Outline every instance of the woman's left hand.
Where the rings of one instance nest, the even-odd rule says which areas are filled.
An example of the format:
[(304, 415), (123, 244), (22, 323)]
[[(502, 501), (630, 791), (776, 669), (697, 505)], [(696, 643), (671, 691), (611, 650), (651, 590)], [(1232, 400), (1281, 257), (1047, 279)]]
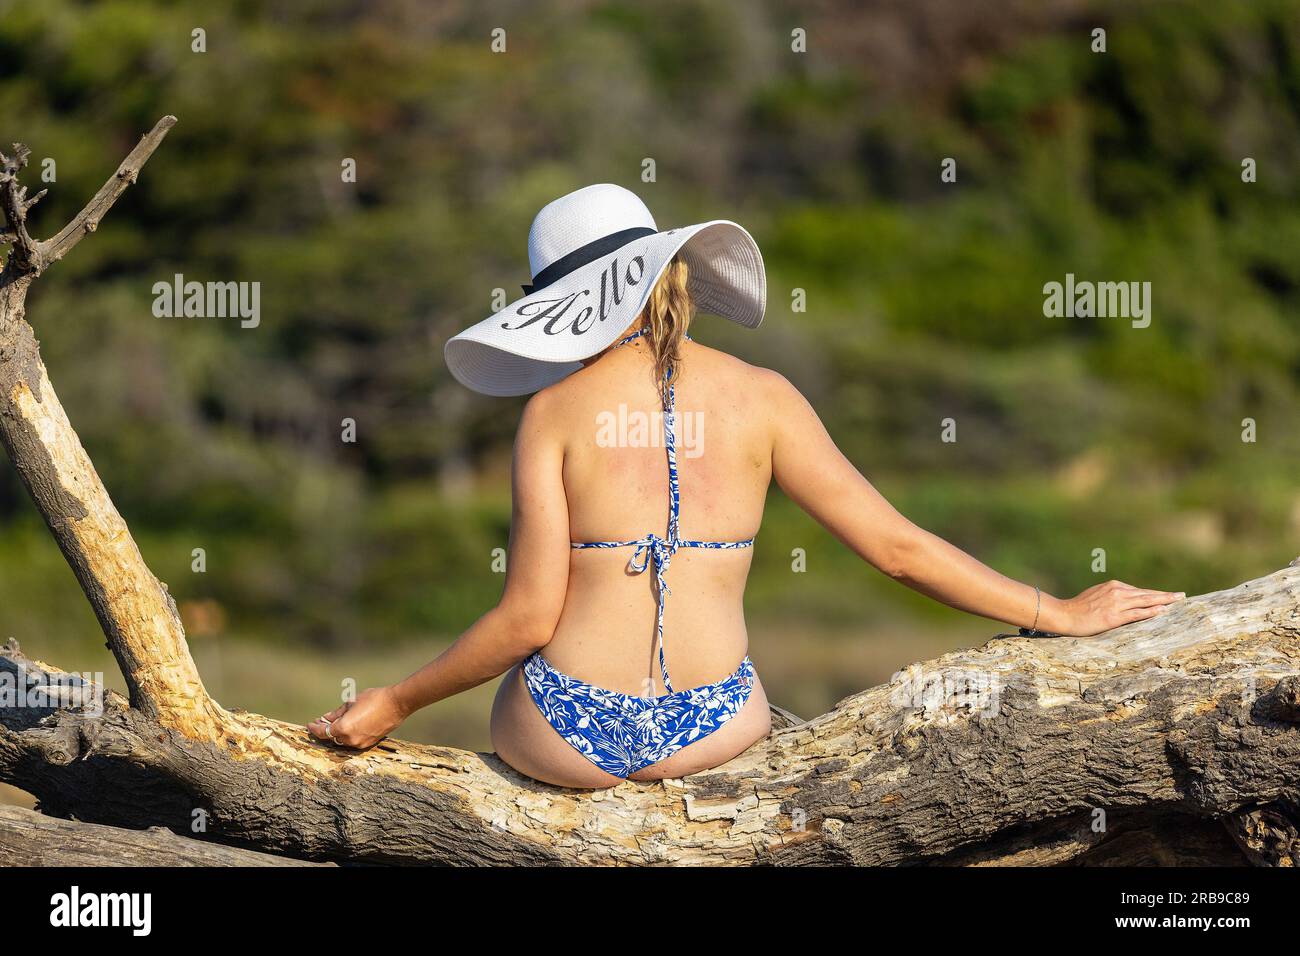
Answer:
[(406, 716), (391, 686), (379, 688), (371, 688), (362, 692), (354, 702), (348, 702), (308, 724), (306, 729), (317, 739), (349, 748), (366, 749), (373, 746), (403, 722)]

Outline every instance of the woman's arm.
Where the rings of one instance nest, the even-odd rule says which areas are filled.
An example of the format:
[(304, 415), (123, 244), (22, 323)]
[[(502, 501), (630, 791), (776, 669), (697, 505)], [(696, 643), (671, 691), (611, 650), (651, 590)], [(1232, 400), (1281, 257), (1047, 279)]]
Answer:
[(1017, 626), (1032, 627), (1037, 612), (1037, 629), (1060, 634), (1086, 635), (1154, 616), (1184, 594), (1137, 588), (1115, 580), (1096, 586), (1067, 601), (1042, 592), (1040, 609), (1034, 587), (1003, 576), (934, 534), (918, 527), (893, 508), (842, 454), (803, 395), (779, 374), (767, 371), (766, 387), (773, 418), (773, 476), (788, 496), (870, 564), (916, 590), (953, 607)]
[(512, 474), (512, 517), (505, 584), (502, 599), (434, 660), (395, 685), (365, 691), (356, 699), (307, 726), (319, 739), (328, 739), (327, 723), (336, 743), (361, 748), (372, 746), (418, 709), (495, 678), (549, 642), (561, 613), (567, 588), (570, 553), (568, 514), (562, 479), (563, 447), (555, 429), (548, 428), (545, 406), (549, 398), (545, 392), (534, 395), (525, 408), (516, 437)]

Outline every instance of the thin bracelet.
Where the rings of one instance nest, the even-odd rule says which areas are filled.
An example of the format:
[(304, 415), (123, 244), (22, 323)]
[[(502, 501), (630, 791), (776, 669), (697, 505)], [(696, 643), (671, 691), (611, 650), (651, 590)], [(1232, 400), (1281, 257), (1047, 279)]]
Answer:
[(1041, 589), (1035, 585), (1036, 601), (1036, 609), (1033, 624), (1030, 628), (1019, 627), (1019, 634), (1022, 636), (1029, 636), (1033, 637), (1042, 636), (1052, 636), (1047, 632), (1039, 631), (1037, 627), (1041, 610)]

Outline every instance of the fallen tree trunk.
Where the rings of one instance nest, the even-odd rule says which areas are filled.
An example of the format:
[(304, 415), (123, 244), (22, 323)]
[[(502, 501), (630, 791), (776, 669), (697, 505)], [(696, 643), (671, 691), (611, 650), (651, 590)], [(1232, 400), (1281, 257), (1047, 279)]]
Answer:
[[(681, 780), (626, 784), (597, 794), (565, 791), (525, 779), (491, 755), (388, 741), (361, 755), (323, 746), (298, 727), (256, 714), (225, 711), (205, 693), (166, 588), (150, 573), (54, 395), (22, 311), (30, 281), (87, 229), (66, 228), (46, 244), (30, 239), (22, 222), (29, 204), (15, 183), (20, 162), (5, 160), (0, 197), (15, 248), (0, 278), (0, 438), (93, 605), (131, 690), (129, 702), (25, 657), (15, 645), (1, 655), (0, 778), (34, 793), (48, 813), (135, 827), (161, 825), (185, 834), (196, 810), (207, 814), (210, 839), (310, 859), (391, 863), (518, 864), (551, 863), (842, 863), (1287, 862), (1295, 858), (1300, 757), (1300, 567), (1180, 603), (1162, 616), (1091, 639), (1001, 640), (910, 667), (892, 682), (848, 698), (823, 717), (785, 727), (722, 767)], [(81, 215), (96, 222), (171, 126), (166, 117)]]
[[(390, 863), (765, 863), (948, 864), (1106, 862), (1240, 863), (1246, 860), (1230, 835), (1245, 833), (1265, 807), (1273, 837), (1256, 839), (1256, 862), (1287, 863), (1285, 833), (1300, 821), (1300, 709), (1300, 566), (1220, 593), (1187, 599), (1162, 617), (1090, 639), (1004, 639), (913, 666), (889, 683), (848, 698), (827, 715), (778, 731), (725, 766), (680, 780), (627, 784), (595, 794), (566, 791), (529, 781), (490, 755), (390, 741), (359, 755), (316, 744), (300, 727), (237, 711), (219, 738), (204, 741), (162, 727), (110, 693), (101, 716), (71, 707), (0, 711), (0, 777), (37, 795), (48, 812), (135, 826), (158, 824), (180, 829), (199, 806), (209, 812), (212, 838), (300, 857)], [(0, 656), (0, 666), (30, 687), (56, 673), (12, 650)]]
[(58, 819), (16, 807), (0, 806), (0, 866), (47, 866), (284, 867), (321, 865), (184, 838), (162, 828), (136, 831)]

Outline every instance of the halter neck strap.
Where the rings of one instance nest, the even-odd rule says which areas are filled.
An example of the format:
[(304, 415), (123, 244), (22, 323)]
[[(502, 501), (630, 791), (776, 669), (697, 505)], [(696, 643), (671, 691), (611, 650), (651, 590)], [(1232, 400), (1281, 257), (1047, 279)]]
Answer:
[[(648, 327), (644, 327), (621, 339), (609, 347), (611, 350), (622, 346), (638, 338), (649, 335), (650, 330)], [(683, 338), (687, 341), (694, 341), (688, 333), (684, 333)], [(668, 373), (671, 374), (671, 368)]]

